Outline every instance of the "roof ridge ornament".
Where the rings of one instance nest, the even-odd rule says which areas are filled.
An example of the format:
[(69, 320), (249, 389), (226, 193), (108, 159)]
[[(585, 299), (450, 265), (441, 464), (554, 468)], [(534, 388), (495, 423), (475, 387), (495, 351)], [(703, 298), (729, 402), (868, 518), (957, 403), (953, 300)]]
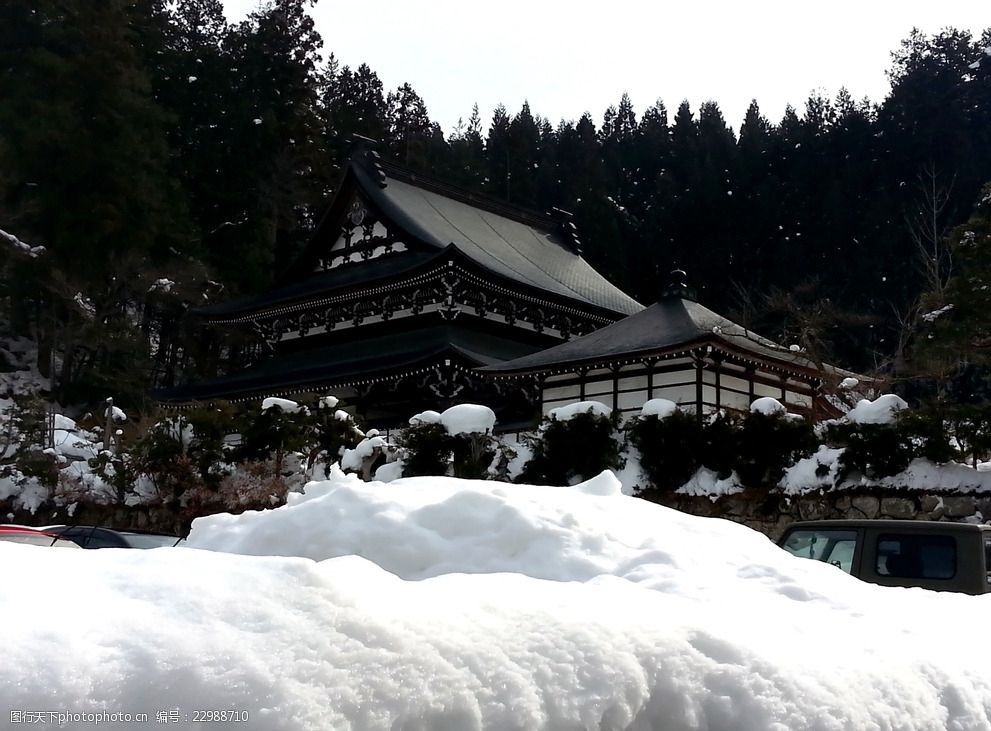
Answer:
[(365, 162), (377, 185), (383, 189), (387, 187), (387, 178), (381, 163), (381, 157), (377, 151), (378, 141), (374, 139), (357, 134), (352, 134), (349, 138), (349, 159), (356, 163)]
[(676, 298), (697, 301), (697, 296), (695, 290), (688, 285), (687, 275), (685, 271), (679, 268), (671, 271), (669, 282), (660, 294), (659, 300)]
[(582, 244), (578, 234), (577, 228), (573, 222), (573, 213), (553, 206), (546, 214), (559, 224), (560, 232), (569, 248), (577, 255), (582, 255)]

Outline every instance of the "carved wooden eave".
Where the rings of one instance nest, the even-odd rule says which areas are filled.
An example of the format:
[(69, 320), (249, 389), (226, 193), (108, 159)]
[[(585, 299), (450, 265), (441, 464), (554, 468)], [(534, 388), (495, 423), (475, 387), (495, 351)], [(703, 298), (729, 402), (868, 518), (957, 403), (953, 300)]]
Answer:
[(481, 269), (451, 245), (446, 251), (412, 270), (386, 281), (379, 281), (314, 296), (298, 301), (224, 317), (210, 318), (216, 324), (247, 326), (258, 332), (269, 342), (335, 331), (359, 326), (372, 319), (382, 321), (421, 317), (435, 313), (444, 320), (453, 320), (459, 317), (477, 317), (536, 333), (546, 333), (563, 340), (582, 335), (615, 320), (613, 313), (592, 307), (579, 308), (573, 303), (505, 280)]

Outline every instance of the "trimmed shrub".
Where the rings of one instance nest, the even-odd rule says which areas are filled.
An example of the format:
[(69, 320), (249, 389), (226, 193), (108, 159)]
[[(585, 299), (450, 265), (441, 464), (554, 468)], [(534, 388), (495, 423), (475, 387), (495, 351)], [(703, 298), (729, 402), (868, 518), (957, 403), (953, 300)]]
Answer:
[(678, 410), (663, 418), (653, 415), (638, 417), (627, 426), (626, 433), (629, 443), (639, 451), (642, 472), (654, 490), (674, 490), (686, 483), (701, 466), (704, 446), (703, 427), (695, 415)]
[(818, 445), (812, 425), (804, 419), (787, 413), (773, 413), (749, 412), (741, 420), (736, 434), (738, 454), (735, 463), (735, 471), (744, 487), (774, 487), (779, 483), (786, 469), (798, 459), (816, 451)]
[(275, 459), (275, 469), (277, 474), (282, 474), (286, 453), (304, 451), (310, 436), (309, 423), (310, 417), (308, 408), (302, 407), (297, 411), (287, 411), (277, 404), (248, 415), (248, 422), (241, 434), (241, 442), (237, 450), (237, 460), (263, 461), (271, 457)]
[(618, 417), (615, 412), (610, 416), (584, 411), (564, 420), (545, 418), (537, 434), (527, 440), (533, 452), (533, 457), (524, 467), (517, 481), (526, 483), (564, 485), (591, 478), (607, 469), (617, 469), (621, 466), (620, 452), (621, 446), (615, 437), (618, 426)]
[(411, 425), (402, 431), (397, 440), (402, 456), (404, 477), (432, 475), (446, 475), (452, 458), (451, 438), (442, 424), (419, 422)]
[(312, 465), (321, 453), (326, 453), (325, 476), (329, 476), (329, 466), (339, 460), (345, 449), (354, 449), (364, 436), (357, 426), (353, 418), (345, 412), (336, 409), (337, 399), (330, 397), (325, 397), (319, 401), (313, 412), (312, 420), (313, 428), (313, 444), (308, 457), (308, 467)]
[(937, 402), (931, 402), (916, 410), (902, 410), (897, 417), (897, 426), (912, 449), (913, 455), (927, 459), (935, 463), (945, 463), (959, 458), (959, 452), (951, 445), (949, 430), (949, 414), (946, 406)]
[(183, 414), (192, 430), (192, 440), (187, 446), (187, 454), (195, 463), (201, 479), (206, 484), (215, 488), (227, 473), (217, 468), (229, 460), (225, 446), (225, 437), (229, 434), (240, 431), (237, 412), (229, 402), (222, 401), (212, 405), (193, 409)]
[(449, 435), (453, 464), (453, 472), (455, 477), (470, 479), (485, 479), (489, 476), (489, 467), (492, 463), (496, 455), (495, 439), (489, 434), (476, 434)]
[(720, 411), (710, 418), (703, 428), (702, 437), (703, 442), (701, 455), (701, 461), (704, 466), (716, 473), (718, 479), (726, 479), (730, 477), (737, 462), (739, 418), (730, 412)]
[(151, 427), (135, 445), (132, 452), (136, 461), (136, 470), (141, 473), (147, 475), (163, 502), (173, 509), (178, 510), (181, 498), (186, 491), (201, 488), (204, 484), (195, 460), (187, 451), (186, 438), (190, 429), (188, 424), (181, 416), (164, 419)]
[(841, 482), (845, 480), (852, 474), (859, 474), (870, 479), (878, 479), (896, 474), (906, 469), (912, 458), (912, 447), (902, 431), (894, 424), (853, 424), (835, 424), (826, 431), (827, 439), (835, 446), (846, 447), (838, 461), (837, 479)]
[(985, 460), (991, 455), (991, 403), (958, 405), (949, 410), (948, 418), (952, 432), (963, 455), (969, 457), (972, 465), (976, 468), (978, 462)]
[(58, 457), (49, 450), (43, 450), (36, 447), (29, 447), (18, 450), (15, 463), (16, 468), (24, 477), (36, 479), (42, 486), (53, 487), (58, 483), (59, 475)]

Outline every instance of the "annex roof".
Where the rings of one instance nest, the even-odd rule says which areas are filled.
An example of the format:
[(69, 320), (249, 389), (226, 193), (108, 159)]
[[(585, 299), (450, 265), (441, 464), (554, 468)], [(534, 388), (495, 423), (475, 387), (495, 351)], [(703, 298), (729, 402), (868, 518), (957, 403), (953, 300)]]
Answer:
[(719, 345), (723, 350), (756, 360), (770, 361), (797, 371), (846, 373), (830, 366), (820, 367), (805, 354), (785, 348), (714, 312), (695, 301), (693, 293), (681, 282), (670, 286), (657, 302), (642, 311), (580, 337), (535, 353), (480, 369), (495, 376), (544, 372), (572, 366), (589, 366), (614, 362), (634, 356), (648, 357), (707, 343)]

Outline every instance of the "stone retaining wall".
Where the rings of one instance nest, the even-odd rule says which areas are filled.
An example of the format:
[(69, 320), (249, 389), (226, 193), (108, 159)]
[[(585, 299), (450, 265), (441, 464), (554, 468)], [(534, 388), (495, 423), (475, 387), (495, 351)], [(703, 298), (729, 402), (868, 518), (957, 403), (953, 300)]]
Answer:
[[(642, 493), (641, 498), (697, 516), (724, 518), (745, 524), (776, 540), (790, 523), (800, 520), (858, 518), (885, 518), (923, 520), (966, 520), (983, 522), (986, 516), (991, 519), (991, 495), (945, 495), (882, 490), (838, 491), (792, 496), (756, 489), (750, 489), (736, 494), (714, 498), (653, 491)], [(0, 521), (30, 525), (75, 524), (103, 526), (120, 530), (144, 530), (180, 535), (187, 535), (192, 516), (177, 513), (164, 507), (134, 506), (109, 506), (80, 504), (71, 516), (62, 508), (55, 510), (42, 508), (36, 515), (23, 511), (9, 513), (0, 506), (4, 517)]]
[(880, 518), (927, 520), (984, 521), (984, 516), (991, 517), (991, 495), (943, 495), (928, 493), (907, 493), (903, 491), (839, 491), (790, 496), (759, 490), (746, 490), (737, 494), (712, 498), (651, 491), (641, 494), (644, 499), (699, 516), (727, 518), (761, 531), (776, 541), (790, 523), (800, 520), (863, 518), (873, 519)]

